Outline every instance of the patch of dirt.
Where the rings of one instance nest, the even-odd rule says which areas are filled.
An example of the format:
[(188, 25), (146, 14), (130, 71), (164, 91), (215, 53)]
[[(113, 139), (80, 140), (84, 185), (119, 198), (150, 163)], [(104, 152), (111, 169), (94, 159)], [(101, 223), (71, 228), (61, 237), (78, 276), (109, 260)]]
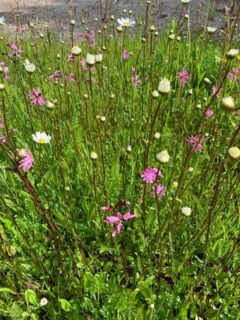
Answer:
[[(16, 14), (19, 13), (18, 21), (23, 24), (39, 20), (41, 24), (49, 23), (54, 26), (57, 32), (65, 31), (69, 26), (69, 19), (74, 18), (78, 26), (81, 26), (80, 19), (86, 20), (89, 27), (93, 27), (95, 17), (99, 23), (103, 20), (107, 13), (116, 17), (123, 16), (131, 10), (133, 18), (135, 19), (144, 17), (146, 9), (146, 0), (102, 0), (103, 5), (101, 10), (99, 0), (0, 0), (0, 16), (5, 16), (8, 25), (14, 24), (16, 20)], [(158, 29), (162, 29), (173, 17), (179, 18), (188, 12), (188, 6), (183, 6), (180, 0), (152, 0), (152, 20)], [(239, 4), (238, 0), (211, 0), (210, 16), (211, 18), (209, 24), (220, 29), (224, 26), (224, 22), (223, 12), (224, 6), (228, 6), (233, 14)], [(192, 28), (197, 29), (203, 27), (207, 10), (208, 0), (190, 0), (189, 12)], [(126, 9), (126, 13), (122, 12)]]

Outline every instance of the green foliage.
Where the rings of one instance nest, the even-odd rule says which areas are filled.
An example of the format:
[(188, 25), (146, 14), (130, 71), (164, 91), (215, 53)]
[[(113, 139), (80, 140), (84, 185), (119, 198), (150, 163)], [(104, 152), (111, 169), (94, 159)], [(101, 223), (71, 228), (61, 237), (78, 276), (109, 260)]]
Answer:
[[(73, 45), (67, 34), (64, 44), (49, 31), (40, 36), (36, 27), (31, 28), (23, 38), (17, 32), (15, 42), (23, 50), (21, 59), (13, 55), (9, 46), (14, 41), (6, 35), (0, 41), (0, 52), (6, 53), (0, 58), (9, 68), (9, 81), (1, 68), (0, 81), (6, 88), (0, 87), (0, 257), (1, 261), (0, 294), (0, 318), (10, 320), (41, 319), (89, 319), (145, 320), (174, 319), (240, 319), (239, 258), (239, 161), (229, 155), (229, 147), (239, 146), (239, 72), (235, 81), (229, 79), (229, 72), (239, 69), (239, 56), (231, 60), (226, 58), (227, 49), (239, 47), (239, 41), (231, 38), (232, 26), (227, 24), (222, 43), (213, 41), (210, 35), (205, 32), (197, 36), (191, 35), (188, 20), (173, 21), (170, 29), (159, 35), (148, 30), (143, 40), (142, 26), (132, 35), (128, 30), (118, 31), (112, 21), (96, 35), (96, 47), (89, 47), (87, 40), (80, 41), (73, 36), (73, 44), (81, 47), (82, 53), (71, 62), (67, 61)], [(143, 183), (141, 173), (148, 167), (154, 167), (162, 172), (163, 177), (156, 176), (153, 183)], [(201, 135), (202, 152), (196, 152), (185, 140), (192, 135)], [(103, 53), (103, 61), (94, 64), (94, 69), (83, 63), (88, 53), (95, 54)], [(38, 131), (45, 132), (52, 137), (50, 144), (36, 143), (31, 136)], [(35, 105), (28, 94), (39, 87), (46, 102), (42, 105)], [(169, 94), (156, 94), (161, 78), (168, 78), (172, 86)], [(26, 150), (31, 151), (34, 160), (31, 170), (20, 168)], [(221, 107), (221, 98), (229, 96), (234, 99), (235, 109), (228, 112)], [(114, 216), (123, 227), (116, 237), (111, 236), (116, 224), (107, 223), (106, 216)], [(179, 74), (185, 68), (190, 75), (184, 87), (180, 85)], [(158, 161), (155, 155), (166, 149), (170, 157), (170, 161)], [(166, 189), (166, 194), (157, 197), (153, 187), (161, 183)], [(24, 65), (25, 58), (36, 65), (36, 70), (30, 74)], [(216, 98), (212, 94), (212, 86), (220, 86)], [(184, 206), (191, 209), (190, 216), (184, 215)], [(210, 107), (214, 114), (207, 119), (206, 111)], [(127, 50), (129, 57), (123, 60), (122, 50)], [(51, 77), (56, 70), (62, 71), (60, 76)], [(128, 213), (135, 214), (130, 220), (123, 216)], [(69, 81), (72, 73), (75, 81)], [(169, 38), (170, 33), (176, 36)]]

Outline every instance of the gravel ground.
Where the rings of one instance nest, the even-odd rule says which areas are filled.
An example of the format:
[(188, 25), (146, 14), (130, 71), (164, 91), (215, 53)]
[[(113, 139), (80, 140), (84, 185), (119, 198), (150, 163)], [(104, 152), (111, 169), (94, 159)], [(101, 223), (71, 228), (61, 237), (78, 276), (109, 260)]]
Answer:
[[(12, 24), (15, 18), (15, 14), (19, 12), (19, 21), (24, 24), (34, 21), (47, 22), (54, 26), (58, 32), (64, 31), (69, 24), (70, 15), (75, 18), (76, 22), (80, 22), (80, 17), (88, 21), (88, 25), (91, 26), (96, 18), (101, 22), (101, 17), (99, 0), (14, 0), (0, 0), (0, 16), (5, 16), (8, 24)], [(153, 7), (152, 14), (153, 21), (157, 25), (159, 29), (163, 28), (169, 20), (182, 14), (183, 5), (180, 0), (152, 0)], [(124, 15), (122, 10), (132, 10), (132, 16), (135, 18), (144, 16), (146, 5), (146, 1), (140, 0), (103, 0), (102, 3), (112, 2), (112, 5), (108, 7), (110, 13), (117, 17)], [(240, 0), (212, 0), (210, 25), (220, 28), (224, 26), (223, 19), (223, 10), (224, 6), (230, 6), (235, 2), (235, 8), (240, 5)], [(191, 0), (189, 8), (193, 28), (197, 28), (203, 26), (205, 17), (207, 10), (208, 0)], [(67, 2), (73, 3), (71, 9), (67, 5)], [(16, 3), (20, 2), (17, 10)], [(101, 16), (104, 16), (104, 8)]]

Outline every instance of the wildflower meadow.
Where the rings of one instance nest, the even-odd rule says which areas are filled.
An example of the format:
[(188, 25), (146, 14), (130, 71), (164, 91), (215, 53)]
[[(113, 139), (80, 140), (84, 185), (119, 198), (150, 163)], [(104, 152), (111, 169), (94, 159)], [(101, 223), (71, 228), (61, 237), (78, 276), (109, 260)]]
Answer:
[(146, 11), (141, 18), (125, 10), (120, 17), (109, 16), (102, 22), (89, 25), (83, 18), (79, 27), (72, 18), (64, 35), (55, 34), (48, 26), (41, 28), (32, 21), (23, 33), (18, 23), (14, 32), (6, 31), (7, 20), (0, 16), (0, 259), (0, 319), (19, 320), (25, 319), (114, 320), (160, 320), (175, 319), (179, 320), (240, 319), (240, 203), (240, 39), (239, 35), (240, 5), (233, 14), (224, 8), (224, 25), (222, 29), (212, 26), (208, 13), (200, 31), (194, 34), (187, 0), (178, 1), (183, 13), (160, 31), (151, 16), (151, 1), (146, 1)]

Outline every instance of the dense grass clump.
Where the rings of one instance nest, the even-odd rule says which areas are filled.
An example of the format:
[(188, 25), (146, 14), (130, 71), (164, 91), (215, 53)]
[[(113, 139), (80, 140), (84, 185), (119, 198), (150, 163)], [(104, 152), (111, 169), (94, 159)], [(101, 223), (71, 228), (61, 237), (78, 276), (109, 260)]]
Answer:
[[(62, 42), (49, 31), (40, 34), (34, 24), (30, 25), (28, 34), (24, 37), (19, 34), (2, 36), (0, 43), (0, 157), (1, 161), (0, 208), (0, 245), (1, 267), (0, 290), (0, 319), (137, 319), (240, 319), (239, 306), (240, 293), (239, 282), (240, 269), (239, 248), (239, 200), (240, 192), (239, 181), (240, 135), (239, 96), (240, 70), (239, 41), (234, 39), (239, 13), (233, 23), (227, 14), (224, 34), (207, 26), (199, 36), (192, 36), (188, 17), (172, 25), (165, 33), (158, 33), (148, 18), (142, 25), (130, 20), (111, 20), (97, 32), (87, 28), (81, 33), (75, 34), (75, 23), (71, 20), (70, 33)], [(219, 33), (222, 41), (213, 42), (213, 34)]]

